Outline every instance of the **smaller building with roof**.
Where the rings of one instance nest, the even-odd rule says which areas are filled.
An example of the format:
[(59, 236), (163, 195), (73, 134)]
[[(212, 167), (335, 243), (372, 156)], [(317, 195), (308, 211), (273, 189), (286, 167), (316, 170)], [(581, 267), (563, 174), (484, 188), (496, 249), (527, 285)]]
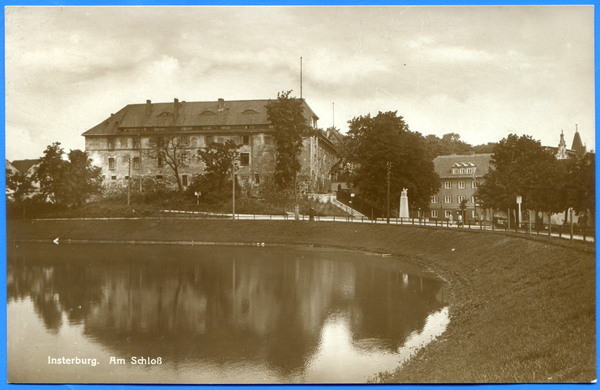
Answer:
[(431, 197), (429, 218), (433, 220), (450, 220), (457, 221), (461, 211), (461, 204), (464, 200), (466, 208), (465, 220), (474, 220), (489, 219), (489, 211), (480, 208), (476, 198), (477, 187), (481, 184), (483, 176), (489, 171), (492, 154), (471, 154), (469, 155), (455, 155), (439, 156), (434, 159), (434, 168), (440, 177), (441, 188), (437, 194)]

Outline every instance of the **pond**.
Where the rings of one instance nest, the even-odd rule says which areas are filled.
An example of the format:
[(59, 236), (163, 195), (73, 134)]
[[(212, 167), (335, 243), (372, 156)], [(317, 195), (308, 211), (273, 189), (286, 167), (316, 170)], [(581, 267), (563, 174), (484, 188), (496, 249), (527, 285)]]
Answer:
[(433, 274), (396, 258), (343, 250), (289, 247), (135, 245), (61, 245), (34, 243), (8, 244), (7, 279), (7, 322), (8, 382), (58, 383), (363, 383), (381, 371), (392, 370), (445, 330), (448, 320), (444, 284)]

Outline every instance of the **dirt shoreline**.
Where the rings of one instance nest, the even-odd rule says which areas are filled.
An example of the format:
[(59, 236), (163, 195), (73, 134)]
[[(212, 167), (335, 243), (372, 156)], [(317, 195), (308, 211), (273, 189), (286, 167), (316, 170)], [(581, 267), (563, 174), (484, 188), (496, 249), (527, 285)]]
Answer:
[(145, 220), (83, 221), (7, 221), (7, 240), (83, 240), (87, 239), (100, 240), (146, 241), (155, 240), (257, 243), (308, 245), (361, 250), (395, 255), (430, 268), (449, 283), (451, 321), (445, 334), (424, 348), (409, 362), (394, 372), (381, 374), (377, 380), (385, 382), (436, 383), (589, 382), (596, 379), (596, 323), (595, 291), (596, 269), (595, 244), (532, 236), (514, 235), (497, 232), (448, 230), (429, 227), (357, 224), (330, 222), (262, 221), (241, 221), (194, 219), (151, 219)]

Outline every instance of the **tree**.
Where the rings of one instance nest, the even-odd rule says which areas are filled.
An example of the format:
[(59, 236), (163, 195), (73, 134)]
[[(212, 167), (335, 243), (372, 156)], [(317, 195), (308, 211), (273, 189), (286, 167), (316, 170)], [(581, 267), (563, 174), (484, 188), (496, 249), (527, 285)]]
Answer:
[(307, 125), (306, 120), (303, 114), (304, 108), (304, 100), (290, 97), (291, 91), (278, 93), (277, 100), (271, 101), (266, 105), (267, 115), (268, 119), (275, 129), (274, 138), (276, 146), (276, 164), (273, 177), (275, 184), (282, 190), (289, 189), (295, 187), (296, 176), (301, 167), (299, 156), (301, 152), (303, 137), (310, 134), (311, 128)]
[(33, 176), (33, 180), (38, 182), (40, 186), (40, 192), (43, 198), (58, 204), (63, 204), (66, 197), (67, 187), (67, 168), (68, 162), (63, 159), (64, 151), (60, 146), (58, 141), (47, 147), (37, 167)]
[(459, 134), (455, 133), (449, 133), (444, 135), (441, 139), (436, 136), (431, 134), (425, 137), (427, 148), (432, 158), (438, 157), (439, 156), (456, 154), (458, 155), (471, 153), (473, 149), (471, 145), (461, 140)]
[(158, 159), (158, 165), (161, 166), (165, 164), (170, 168), (178, 187), (179, 192), (183, 191), (183, 186), (179, 172), (181, 167), (189, 163), (190, 156), (189, 152), (187, 139), (185, 137), (171, 136), (159, 136), (150, 139), (150, 149), (145, 154), (151, 158)]
[(203, 196), (212, 199), (217, 199), (231, 188), (231, 182), (232, 170), (239, 157), (238, 146), (233, 140), (229, 140), (224, 143), (220, 143), (212, 142), (206, 149), (198, 151), (199, 157), (205, 166), (205, 170), (203, 174), (195, 177), (189, 188), (190, 191), (201, 192)]
[(79, 205), (92, 195), (101, 193), (103, 177), (101, 173), (101, 168), (93, 166), (92, 162), (87, 153), (79, 150), (71, 150), (68, 155), (68, 160), (63, 159), (64, 151), (60, 146), (60, 142), (55, 142), (44, 151), (44, 155), (40, 160), (32, 179), (40, 184), (40, 191), (43, 198), (62, 205)]
[(576, 213), (583, 213), (589, 211), (594, 215), (595, 213), (595, 154), (589, 153), (575, 160), (560, 160), (569, 162), (568, 167), (565, 171), (564, 177), (562, 181), (566, 190), (566, 198), (567, 207), (572, 207)]
[(524, 209), (548, 212), (556, 212), (564, 210), (564, 204), (561, 204), (560, 171), (556, 158), (552, 150), (543, 147), (540, 142), (535, 140), (530, 136), (519, 136), (512, 134), (495, 145), (492, 157), (490, 170), (483, 178), (484, 182), (480, 185), (477, 195), (485, 207), (497, 210), (513, 209), (517, 207), (516, 200), (517, 196), (522, 196), (522, 205)]
[(387, 194), (387, 164), (391, 161), (391, 199), (399, 199), (402, 189), (407, 187), (410, 204), (416, 208), (427, 208), (430, 202), (430, 197), (436, 193), (440, 185), (439, 177), (435, 171), (432, 159), (427, 150), (425, 139), (421, 134), (411, 131), (401, 116), (397, 116), (397, 112), (380, 112), (374, 118), (369, 115), (356, 117), (349, 122), (349, 131), (341, 166), (351, 166), (350, 179), (353, 184), (359, 187), (362, 194), (367, 198), (382, 207), (386, 204)]
[(67, 202), (71, 204), (80, 205), (92, 195), (100, 194), (102, 190), (102, 183), (104, 178), (102, 174), (102, 168), (92, 165), (92, 160), (86, 152), (77, 149), (69, 151), (68, 156), (69, 163), (66, 177), (67, 183)]
[(466, 220), (465, 215), (465, 213), (467, 209), (467, 200), (465, 197), (460, 203), (459, 207), (462, 218), (462, 222)]
[(6, 188), (11, 191), (10, 197), (17, 203), (21, 203), (28, 195), (34, 191), (34, 187), (32, 183), (31, 178), (25, 173), (17, 171), (14, 172), (6, 168)]

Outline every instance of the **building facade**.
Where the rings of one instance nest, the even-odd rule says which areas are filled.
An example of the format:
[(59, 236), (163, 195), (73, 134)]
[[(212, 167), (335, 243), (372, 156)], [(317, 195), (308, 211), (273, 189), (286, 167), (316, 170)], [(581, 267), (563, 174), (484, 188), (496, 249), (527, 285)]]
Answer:
[(489, 171), (492, 154), (473, 154), (471, 155), (458, 155), (440, 156), (434, 159), (434, 168), (440, 177), (441, 188), (437, 194), (431, 197), (429, 212), (429, 219), (446, 221), (450, 220), (457, 221), (461, 211), (461, 202), (466, 201), (465, 220), (489, 220), (489, 212), (480, 207), (475, 196), (476, 190), (481, 183), (483, 176)]
[[(273, 137), (275, 129), (267, 119), (266, 106), (270, 100), (215, 101), (203, 102), (180, 102), (176, 99), (171, 103), (152, 103), (128, 105), (99, 124), (84, 133), (86, 148), (94, 164), (101, 167), (105, 178), (105, 185), (109, 188), (118, 188), (126, 185), (129, 177), (142, 179), (169, 180), (173, 175), (172, 169), (159, 158), (152, 156), (153, 143), (168, 137), (176, 137), (179, 141), (184, 163), (180, 166), (179, 173), (184, 188), (189, 185), (194, 175), (203, 174), (204, 166), (198, 156), (198, 150), (214, 142), (234, 141), (239, 147), (240, 159), (236, 173), (240, 183), (248, 190), (257, 189), (262, 181), (271, 177), (274, 171), (276, 147)], [(299, 190), (307, 192), (329, 189), (330, 169), (337, 160), (337, 150), (321, 131), (316, 131), (314, 135), (304, 139), (300, 157)], [(304, 116), (308, 125), (317, 130), (318, 117), (303, 99)]]
[(578, 132), (578, 127), (576, 124), (575, 132), (572, 143), (571, 149), (567, 149), (567, 145), (565, 140), (563, 131), (561, 130), (560, 140), (557, 148), (551, 148), (555, 150), (556, 159), (560, 160), (576, 158), (582, 158), (588, 153), (586, 145), (583, 144), (579, 133)]

